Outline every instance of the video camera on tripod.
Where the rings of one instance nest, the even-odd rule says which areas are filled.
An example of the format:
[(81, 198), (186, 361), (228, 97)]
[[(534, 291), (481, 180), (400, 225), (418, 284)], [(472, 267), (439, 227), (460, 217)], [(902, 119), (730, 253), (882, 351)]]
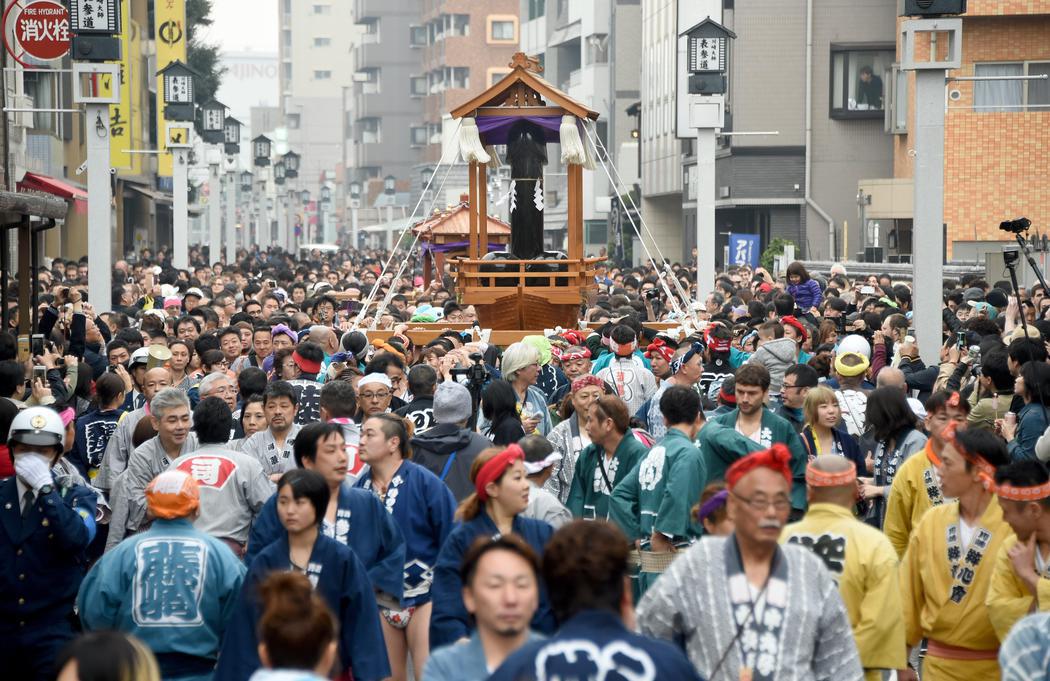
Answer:
[[(1018, 296), (1019, 288), (1016, 270), (1022, 252), (1044, 291), (1048, 290), (1046, 281), (1042, 271), (1039, 267), (1032, 254), (1025, 234), (1031, 225), (1031, 221), (1024, 216), (1013, 220), (1002, 221), (999, 226), (1000, 230), (1012, 233), (1017, 241), (1019, 248), (1011, 247), (1003, 247), (1004, 263), (1009, 272), (1014, 295)], [(1025, 335), (1029, 335), (1025, 316), (1022, 312), (1019, 316)]]
[(450, 374), (453, 380), (464, 385), (469, 390), (472, 400), (472, 414), (468, 426), (472, 429), (476, 428), (482, 390), (490, 378), (490, 374), (486, 368), (482, 353), (474, 352), (469, 355), (472, 364), (464, 368), (450, 368)]

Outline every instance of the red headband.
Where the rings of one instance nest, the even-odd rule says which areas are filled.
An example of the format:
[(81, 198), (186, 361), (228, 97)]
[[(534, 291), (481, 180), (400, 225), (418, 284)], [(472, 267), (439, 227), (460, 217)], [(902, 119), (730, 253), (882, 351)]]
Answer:
[(575, 379), (571, 385), (571, 393), (575, 393), (584, 388), (590, 386), (594, 386), (604, 390), (605, 386), (604, 382), (597, 376), (590, 374), (586, 374)]
[(485, 501), (489, 498), (486, 488), (489, 483), (493, 483), (500, 479), (506, 471), (515, 461), (524, 460), (526, 454), (517, 444), (511, 444), (504, 450), (482, 465), (475, 480), (475, 488), (477, 496), (481, 501)]
[(781, 443), (777, 443), (767, 450), (752, 453), (734, 462), (726, 471), (725, 478), (728, 487), (731, 491), (743, 476), (760, 467), (768, 468), (782, 475), (789, 484), (792, 482), (792, 473), (790, 468), (791, 454), (787, 446)]
[(572, 345), (582, 345), (585, 341), (585, 336), (581, 331), (575, 330), (569, 330), (561, 333), (561, 336)]
[(712, 332), (714, 325), (708, 327), (704, 334), (704, 338), (708, 349), (714, 352), (729, 352), (731, 349), (731, 343), (730, 339), (720, 339), (715, 337)]
[(966, 461), (977, 468), (983, 485), (986, 490), (996, 494), (996, 486), (994, 480), (995, 468), (983, 457), (979, 454), (971, 452), (962, 445), (956, 438), (957, 423), (950, 423), (944, 430), (943, 438), (947, 443), (952, 445)]
[(724, 382), (722, 387), (720, 388), (719, 393), (719, 398), (729, 404), (733, 404), (735, 405), (737, 401), (734, 392), (733, 394), (727, 393), (724, 387)]
[(795, 317), (790, 315), (788, 315), (781, 318), (781, 323), (791, 326), (796, 329), (799, 333), (803, 342), (807, 341), (808, 335), (802, 323)]
[(310, 360), (299, 354), (296, 349), (292, 354), (293, 361), (295, 362), (302, 371), (308, 374), (316, 374), (320, 372), (321, 366), (320, 362)]
[(560, 352), (560, 361), (565, 362), (580, 359), (589, 359), (591, 355), (590, 349), (573, 346)]
[(627, 357), (631, 356), (638, 346), (637, 340), (632, 340), (631, 342), (623, 344), (618, 343), (610, 337), (608, 346), (614, 354), (620, 357)]
[(647, 346), (645, 355), (651, 359), (656, 355), (660, 356), (665, 362), (670, 362), (673, 358), (675, 350), (668, 346), (664, 340), (656, 337), (653, 342)]

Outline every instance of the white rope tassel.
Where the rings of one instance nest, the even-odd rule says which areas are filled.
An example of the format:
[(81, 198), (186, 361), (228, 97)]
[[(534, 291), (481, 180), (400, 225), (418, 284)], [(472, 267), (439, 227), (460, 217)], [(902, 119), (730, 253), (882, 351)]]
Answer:
[(586, 159), (586, 152), (576, 122), (576, 118), (571, 115), (563, 115), (559, 131), (561, 150), (561, 159), (563, 163), (582, 165)]
[(462, 124), (459, 133), (460, 153), (463, 160), (468, 163), (475, 162), (486, 164), (490, 162), (491, 158), (482, 144), (480, 138), (480, 133), (475, 120), (471, 117), (463, 117)]
[(516, 190), (516, 180), (511, 180), (510, 185), (509, 199), (510, 201), (509, 212), (512, 213), (515, 211), (517, 205)]
[[(586, 144), (584, 145), (585, 156), (585, 160), (583, 164), (584, 169), (591, 170), (597, 170), (597, 165), (593, 145)], [(583, 124), (586, 129), (588, 136), (592, 133), (597, 137), (595, 122), (590, 119), (584, 119)]]
[(537, 210), (542, 212), (544, 209), (544, 199), (542, 183), (536, 179), (534, 187), (534, 203)]

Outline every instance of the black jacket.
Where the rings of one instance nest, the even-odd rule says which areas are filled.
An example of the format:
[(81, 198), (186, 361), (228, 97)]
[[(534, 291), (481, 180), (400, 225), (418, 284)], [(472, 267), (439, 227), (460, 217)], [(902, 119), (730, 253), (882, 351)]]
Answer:
[[(440, 478), (444, 474), (443, 480), (459, 503), (475, 490), (469, 476), (472, 464), (481, 451), (493, 445), (486, 437), (454, 424), (438, 424), (411, 440), (413, 451), (413, 462), (426, 468)], [(445, 468), (454, 452), (455, 457), (445, 473)]]

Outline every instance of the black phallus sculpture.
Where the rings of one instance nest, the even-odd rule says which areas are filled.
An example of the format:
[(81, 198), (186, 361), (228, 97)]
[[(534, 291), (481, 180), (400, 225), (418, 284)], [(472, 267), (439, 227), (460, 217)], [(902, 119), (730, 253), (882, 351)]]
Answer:
[(543, 253), (543, 192), (542, 173), (548, 161), (544, 129), (530, 121), (524, 119), (517, 122), (509, 129), (507, 145), (507, 159), (511, 167), (514, 194), (510, 218), (511, 234), (509, 251), (516, 259), (533, 259)]

